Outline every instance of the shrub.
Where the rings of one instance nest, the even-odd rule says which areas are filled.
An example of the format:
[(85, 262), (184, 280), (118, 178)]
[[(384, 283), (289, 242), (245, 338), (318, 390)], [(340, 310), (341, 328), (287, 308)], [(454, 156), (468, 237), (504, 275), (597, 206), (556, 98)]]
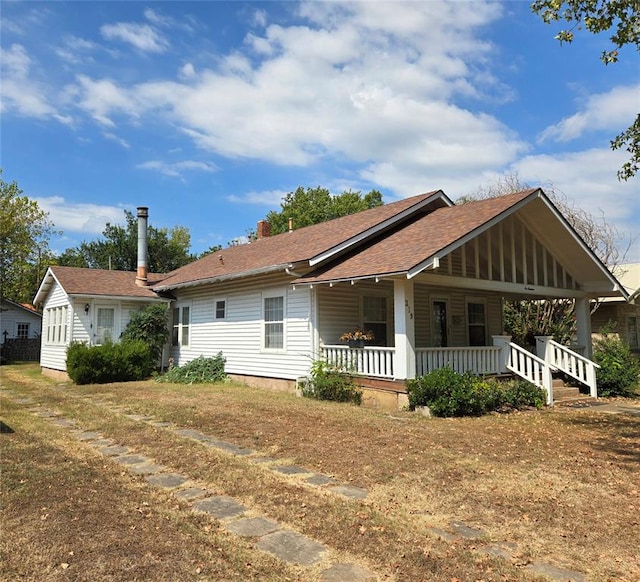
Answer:
[(596, 341), (594, 346), (593, 359), (600, 367), (596, 372), (598, 391), (601, 396), (631, 396), (639, 383), (640, 367), (640, 362), (633, 354), (627, 344), (614, 334), (605, 333), (602, 338)]
[(134, 313), (121, 336), (121, 340), (140, 340), (145, 342), (149, 347), (152, 354), (157, 362), (161, 357), (163, 348), (169, 336), (169, 329), (167, 321), (167, 308), (166, 304), (153, 304), (143, 309)]
[(448, 417), (455, 416), (479, 416), (492, 411), (521, 408), (531, 406), (542, 407), (546, 400), (544, 391), (524, 380), (515, 380), (507, 382), (499, 382), (493, 379), (488, 380), (475, 376), (469, 372), (459, 374), (449, 368), (443, 368), (414, 379), (408, 380), (406, 385), (409, 397), (409, 406), (413, 411), (416, 406), (428, 406), (434, 416)]
[(154, 368), (154, 359), (147, 344), (142, 341), (126, 340), (119, 343), (107, 343), (103, 345), (91, 347), (83, 343), (75, 342), (70, 345), (67, 351), (67, 372), (72, 380), (77, 384), (103, 383), (114, 382), (134, 381), (149, 378)]
[(186, 384), (203, 383), (211, 383), (224, 381), (226, 377), (225, 367), (226, 359), (220, 351), (215, 357), (207, 357), (201, 356), (180, 367), (174, 367), (170, 369), (164, 374), (155, 378), (160, 382), (169, 382)]
[(362, 393), (358, 388), (352, 376), (346, 372), (329, 366), (325, 361), (317, 360), (312, 364), (311, 373), (311, 380), (307, 386), (302, 389), (303, 396), (313, 398), (320, 400), (327, 400), (339, 402), (350, 402), (360, 406), (362, 399)]

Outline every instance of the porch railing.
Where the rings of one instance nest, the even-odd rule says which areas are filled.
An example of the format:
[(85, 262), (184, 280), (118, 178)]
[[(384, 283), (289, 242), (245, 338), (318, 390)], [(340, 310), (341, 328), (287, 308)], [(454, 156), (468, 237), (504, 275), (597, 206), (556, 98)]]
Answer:
[(326, 345), (321, 348), (322, 358), (329, 364), (341, 370), (349, 371), (354, 374), (394, 379), (394, 368), (393, 364), (395, 349), (392, 347), (366, 347), (353, 349), (343, 345)]
[(470, 371), (476, 374), (496, 374), (501, 372), (500, 347), (485, 346), (481, 347), (455, 347), (421, 348), (416, 349), (416, 374), (420, 376), (436, 369), (448, 367), (459, 373)]
[(599, 365), (569, 348), (558, 343), (549, 337), (543, 336), (536, 337), (538, 355), (556, 369), (568, 375), (589, 387), (591, 397), (597, 398), (596, 369), (601, 367)]
[(508, 354), (506, 362), (506, 368), (537, 386), (547, 391), (547, 405), (553, 405), (553, 389), (552, 368), (549, 363), (529, 351), (514, 343), (508, 342)]

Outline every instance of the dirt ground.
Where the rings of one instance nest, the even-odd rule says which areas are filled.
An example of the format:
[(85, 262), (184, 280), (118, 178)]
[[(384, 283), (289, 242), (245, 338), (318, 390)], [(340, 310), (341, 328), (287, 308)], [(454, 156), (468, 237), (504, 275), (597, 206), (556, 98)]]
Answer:
[[(385, 580), (540, 580), (526, 567), (537, 561), (580, 572), (590, 581), (640, 581), (640, 416), (603, 414), (594, 409), (551, 409), (465, 419), (434, 419), (406, 412), (390, 414), (347, 405), (318, 402), (236, 384), (185, 386), (148, 382), (84, 386), (56, 383), (39, 375), (36, 366), (2, 366), (2, 385), (12, 392), (0, 394), (2, 421), (15, 432), (0, 434), (2, 466), (1, 577), (8, 580), (316, 580), (318, 571), (286, 564), (254, 549), (252, 541), (230, 535), (215, 521), (189, 511), (168, 494), (156, 490), (59, 428), (34, 415), (15, 399), (24, 396), (76, 421), (86, 430), (96, 431), (210, 487), (330, 547), (334, 554), (359, 563)], [(221, 453), (168, 431), (129, 419), (111, 408), (116, 405), (124, 412), (147, 415), (247, 447), (261, 454), (308, 468), (369, 491), (367, 498), (356, 502), (306, 485), (294, 477), (277, 475), (243, 458)], [(451, 530), (451, 522), (461, 522), (484, 532), (482, 540), (442, 540), (433, 529)], [(512, 559), (495, 558), (479, 551), (480, 544), (510, 544)]]

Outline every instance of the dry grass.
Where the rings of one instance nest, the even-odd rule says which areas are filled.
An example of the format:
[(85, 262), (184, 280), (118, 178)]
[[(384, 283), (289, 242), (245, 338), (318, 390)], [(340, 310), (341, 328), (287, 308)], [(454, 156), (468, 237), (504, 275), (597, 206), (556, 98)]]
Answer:
[[(359, 562), (391, 580), (531, 580), (521, 567), (533, 559), (585, 572), (591, 580), (640, 580), (638, 551), (639, 519), (640, 418), (583, 411), (558, 410), (459, 420), (427, 419), (406, 413), (390, 415), (347, 405), (317, 402), (231, 384), (219, 386), (178, 386), (150, 382), (62, 388), (29, 373), (30, 367), (3, 368), (3, 383), (79, 421), (85, 429), (99, 431), (177, 471), (208, 484), (218, 492), (228, 494), (256, 510), (330, 546), (338, 555)], [(191, 580), (198, 563), (219, 569), (201, 572), (207, 579), (314, 579), (314, 572), (287, 568), (250, 549), (250, 544), (215, 529), (203, 531), (202, 520), (100, 459), (96, 454), (44, 422), (8, 405), (10, 414), (22, 428), (13, 435), (2, 435), (4, 486), (3, 532), (8, 525), (18, 536), (3, 536), (5, 562), (29, 579), (120, 579)], [(365, 502), (350, 501), (201, 445), (167, 431), (129, 420), (87, 400), (69, 398), (68, 391), (91, 394), (137, 412), (198, 430), (369, 489), (370, 495)], [(475, 542), (446, 543), (429, 534), (429, 527), (446, 528), (451, 521), (461, 521), (487, 531), (487, 541), (518, 543), (513, 564), (474, 552)], [(39, 507), (55, 508), (65, 519), (52, 531)], [(89, 561), (94, 576), (68, 578), (72, 566)], [(152, 515), (142, 518), (138, 510), (149, 496), (154, 497)], [(49, 484), (30, 491), (24, 487), (36, 481)], [(133, 526), (142, 528), (135, 537), (129, 535)], [(73, 513), (74, 499), (84, 499)], [(62, 573), (60, 563), (73, 564)], [(73, 550), (72, 561), (63, 558)]]

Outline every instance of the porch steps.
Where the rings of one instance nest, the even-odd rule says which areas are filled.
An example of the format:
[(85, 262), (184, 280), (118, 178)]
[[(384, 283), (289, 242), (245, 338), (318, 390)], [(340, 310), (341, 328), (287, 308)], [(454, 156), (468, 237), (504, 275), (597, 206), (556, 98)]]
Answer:
[(553, 378), (553, 391), (554, 403), (555, 405), (574, 404), (580, 401), (590, 401), (594, 399), (590, 395), (581, 393), (579, 387), (575, 386), (567, 385), (562, 378)]

